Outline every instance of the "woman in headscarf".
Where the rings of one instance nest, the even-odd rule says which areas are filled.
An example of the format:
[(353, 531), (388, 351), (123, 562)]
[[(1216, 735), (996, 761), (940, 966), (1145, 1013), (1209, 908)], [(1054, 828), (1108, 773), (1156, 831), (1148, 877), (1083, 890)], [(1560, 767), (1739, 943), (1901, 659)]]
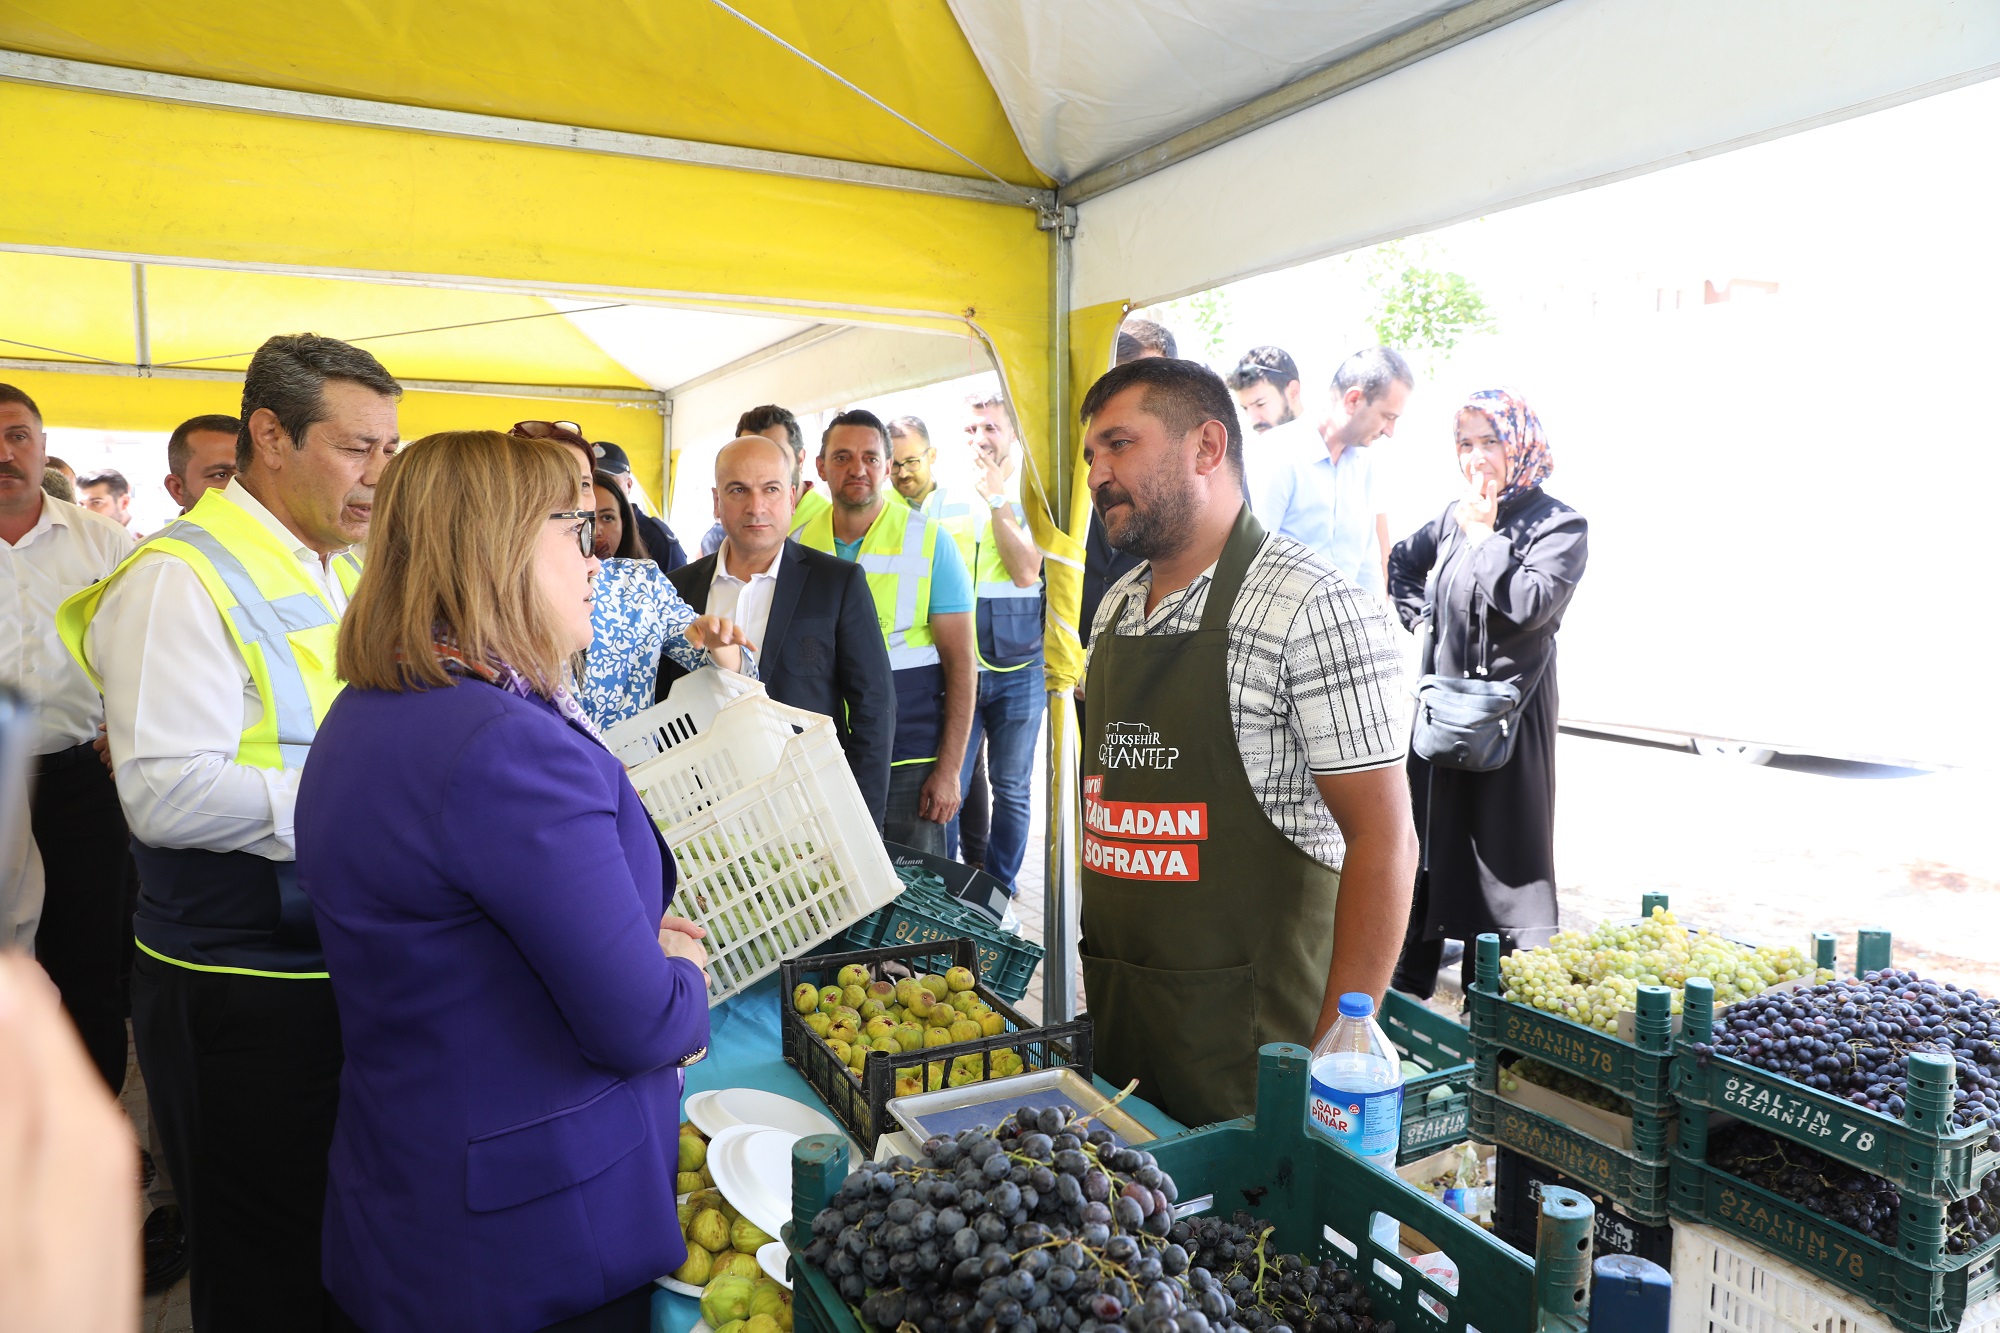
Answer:
[(1512, 682), (1522, 695), (1514, 747), (1506, 765), (1484, 773), (1433, 765), (1412, 752), (1408, 760), (1414, 814), (1425, 854), (1396, 988), (1427, 998), (1433, 992), (1447, 939), (1465, 942), (1464, 977), (1470, 979), (1473, 938), (1483, 932), (1498, 932), (1504, 951), (1543, 943), (1558, 925), (1552, 834), (1558, 706), (1555, 637), (1587, 561), (1587, 525), (1583, 516), (1541, 489), (1554, 467), (1542, 424), (1523, 398), (1508, 389), (1473, 392), (1455, 416), (1455, 445), (1465, 492), (1433, 520), (1395, 546), (1388, 562), (1388, 593), (1405, 627), (1415, 630), (1430, 619), (1428, 674)]

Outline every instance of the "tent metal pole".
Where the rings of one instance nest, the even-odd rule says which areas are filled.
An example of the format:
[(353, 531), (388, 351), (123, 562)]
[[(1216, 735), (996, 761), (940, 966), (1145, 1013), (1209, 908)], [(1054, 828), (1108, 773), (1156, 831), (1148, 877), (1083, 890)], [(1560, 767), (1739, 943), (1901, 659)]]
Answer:
[(135, 262), (132, 266), (134, 303), (134, 335), (135, 363), (143, 372), (149, 368), (151, 363), (145, 264)]
[[(1064, 1023), (1076, 1016), (1079, 967), (1077, 916), (1079, 899), (1075, 790), (1077, 751), (1073, 712), (1067, 690), (1051, 690), (1047, 702), (1048, 733), (1043, 988), (1043, 1022)], [(1048, 438), (1051, 443), (1050, 500), (1058, 525), (1067, 525), (1069, 513), (1068, 499), (1074, 467), (1071, 457), (1069, 339), (1071, 263), (1077, 210), (1063, 207), (1044, 216), (1042, 225), (1049, 235), (1049, 306)]]
[(1026, 207), (1043, 208), (1053, 199), (1050, 191), (974, 177), (712, 143), (213, 80), (0, 50), (0, 80), (300, 119), (528, 145), (844, 183)]

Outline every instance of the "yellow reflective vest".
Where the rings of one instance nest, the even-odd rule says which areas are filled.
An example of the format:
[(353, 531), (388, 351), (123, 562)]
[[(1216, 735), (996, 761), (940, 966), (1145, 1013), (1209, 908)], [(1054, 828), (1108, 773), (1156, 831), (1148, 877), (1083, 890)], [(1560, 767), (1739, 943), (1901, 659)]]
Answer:
[[(235, 762), (261, 768), (302, 768), (318, 726), (343, 685), (335, 674), (338, 615), (289, 549), (262, 523), (218, 489), (206, 492), (191, 511), (137, 548), (109, 577), (65, 600), (56, 619), (62, 640), (96, 687), (103, 683), (86, 650), (87, 630), (107, 592), (141, 552), (158, 551), (186, 561), (207, 589), (248, 668), (262, 703), (262, 713), (242, 733)], [(350, 552), (334, 558), (333, 566), (344, 590), (351, 595), (361, 575), (361, 561)]]
[[(900, 503), (885, 503), (864, 537), (857, 554), (875, 604), (893, 671), (939, 664), (929, 619), (933, 562), (939, 529), (921, 514)], [(837, 555), (830, 505), (796, 533), (797, 540), (810, 548)]]

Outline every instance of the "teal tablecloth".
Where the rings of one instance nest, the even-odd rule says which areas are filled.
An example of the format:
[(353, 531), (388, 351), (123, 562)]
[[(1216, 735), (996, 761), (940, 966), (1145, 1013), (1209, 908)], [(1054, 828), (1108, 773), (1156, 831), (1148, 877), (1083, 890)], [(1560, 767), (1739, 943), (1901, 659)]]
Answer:
[[(686, 1094), (729, 1087), (752, 1087), (784, 1095), (824, 1111), (824, 1104), (794, 1067), (781, 1057), (779, 979), (774, 975), (711, 1010), (710, 1056), (689, 1070), (685, 1083)], [(700, 1319), (698, 1301), (660, 1288), (653, 1299), (653, 1333), (688, 1333)], [(1148, 1103), (1132, 1097), (1120, 1106), (1162, 1137), (1183, 1133), (1185, 1128)], [(1100, 1079), (1096, 1084), (1108, 1095), (1116, 1091)]]

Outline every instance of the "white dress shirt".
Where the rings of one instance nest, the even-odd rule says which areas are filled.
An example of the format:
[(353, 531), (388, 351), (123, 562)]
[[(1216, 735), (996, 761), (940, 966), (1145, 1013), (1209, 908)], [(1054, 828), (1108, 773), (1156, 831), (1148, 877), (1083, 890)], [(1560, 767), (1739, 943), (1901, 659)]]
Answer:
[[(262, 715), (262, 701), (247, 665), (193, 567), (177, 557), (150, 551), (141, 555), (104, 596), (85, 643), (103, 682), (110, 745), (120, 798), (132, 835), (152, 847), (247, 851), (278, 861), (294, 860), (293, 819), (300, 770), (246, 766), (235, 762), (242, 733)], [(279, 538), (337, 615), (347, 607), (345, 593), (330, 565), (295, 536), (234, 479), (224, 494)]]
[(753, 573), (747, 581), (731, 575), (726, 567), (730, 548), (726, 539), (717, 552), (715, 571), (712, 577), (706, 613), (731, 619), (740, 626), (761, 657), (766, 651), (764, 640), (783, 551), (781, 543), (764, 570)]
[(0, 538), (0, 558), (6, 562), (5, 586), (0, 591), (0, 678), (14, 683), (31, 706), (40, 725), (31, 749), (37, 754), (56, 753), (95, 739), (104, 714), (97, 690), (56, 634), (56, 611), (66, 598), (110, 574), (132, 550), (126, 531), (111, 519), (45, 494), (37, 523), (12, 546)]

